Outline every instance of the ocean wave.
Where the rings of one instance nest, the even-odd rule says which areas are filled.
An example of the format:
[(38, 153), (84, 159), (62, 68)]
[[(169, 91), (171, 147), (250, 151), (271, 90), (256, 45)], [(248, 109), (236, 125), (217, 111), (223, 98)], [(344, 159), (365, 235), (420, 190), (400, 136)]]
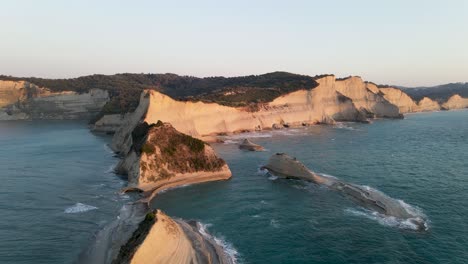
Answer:
[(263, 176), (271, 175), (267, 169), (262, 169), (261, 165), (260, 167), (259, 165), (257, 169), (257, 174)]
[(278, 176), (272, 175), (271, 174), (268, 178), (268, 180), (274, 181), (278, 179)]
[(109, 146), (108, 144), (104, 144), (104, 150), (110, 154), (114, 155), (115, 154), (113, 150), (112, 152), (112, 150)]
[(234, 264), (238, 263), (239, 253), (231, 243), (227, 242), (224, 238), (211, 235), (207, 232), (207, 229), (213, 225), (211, 224), (206, 224), (199, 222), (197, 222), (198, 230), (200, 234), (209, 239), (215, 241), (216, 244), (222, 248), (224, 252), (228, 255), (232, 262)]
[[(397, 218), (393, 216), (384, 215), (374, 211), (369, 210), (362, 208), (357, 209), (353, 208), (349, 208), (344, 210), (350, 214), (356, 216), (364, 217), (375, 221), (384, 226), (394, 227), (407, 230), (411, 230), (416, 231), (420, 230), (418, 225), (414, 224), (415, 219), (417, 221), (424, 218), (423, 214), (415, 216), (414, 218), (402, 219)], [(425, 230), (429, 229), (427, 222), (425, 222)], [(414, 207), (408, 206), (413, 209), (414, 211)]]
[(280, 228), (280, 225), (278, 221), (274, 219), (271, 219), (270, 221), (270, 225), (274, 228)]
[(76, 203), (76, 204), (72, 206), (65, 209), (64, 212), (68, 214), (77, 213), (81, 213), (86, 212), (92, 210), (94, 210), (98, 209), (98, 208), (94, 206), (88, 205), (81, 203)]
[(334, 128), (339, 129), (354, 130), (358, 130), (353, 127), (349, 126), (345, 123), (341, 122), (338, 122), (334, 125), (333, 126)]
[(270, 132), (266, 132), (263, 131), (259, 132), (248, 132), (232, 135), (222, 137), (227, 140), (240, 140), (246, 138), (270, 138), (272, 137), (272, 133)]
[(115, 169), (116, 165), (110, 165), (106, 171), (104, 172), (107, 173), (115, 173)]
[(225, 139), (223, 143), (226, 144), (237, 144), (241, 141), (237, 140), (234, 140), (228, 139), (226, 141)]

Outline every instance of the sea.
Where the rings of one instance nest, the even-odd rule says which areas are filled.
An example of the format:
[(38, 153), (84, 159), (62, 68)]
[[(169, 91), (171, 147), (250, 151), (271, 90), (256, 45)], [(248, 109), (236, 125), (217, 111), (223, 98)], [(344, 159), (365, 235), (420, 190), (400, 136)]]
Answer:
[[(344, 123), (241, 134), (224, 138), (224, 143), (211, 144), (217, 152), (228, 163), (233, 175), (231, 180), (178, 187), (161, 193), (152, 201), (151, 206), (162, 210), (170, 216), (187, 220), (197, 220), (238, 263), (468, 263), (468, 111), (446, 111), (441, 112), (410, 114), (400, 120), (376, 119), (370, 124)], [(135, 197), (120, 194), (119, 190), (126, 185), (125, 180), (114, 174), (112, 169), (119, 160), (109, 148), (110, 136), (91, 133), (85, 123), (66, 121), (0, 121), (0, 263), (74, 263), (80, 254), (92, 241), (98, 231), (115, 218), (124, 204), (133, 201)], [(363, 208), (329, 189), (299, 180), (282, 179), (260, 169), (278, 151), (295, 157), (313, 171), (351, 183), (368, 186), (398, 200), (407, 207), (428, 219), (428, 230), (424, 232), (417, 231), (398, 219), (381, 215)], [(261, 152), (248, 152), (240, 150), (237, 145), (244, 137), (267, 148)]]

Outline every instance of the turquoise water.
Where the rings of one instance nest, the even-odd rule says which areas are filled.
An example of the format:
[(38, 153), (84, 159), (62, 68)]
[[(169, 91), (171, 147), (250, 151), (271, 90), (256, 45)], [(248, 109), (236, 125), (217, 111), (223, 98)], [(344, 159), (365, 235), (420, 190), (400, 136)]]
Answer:
[[(336, 127), (320, 126), (269, 133), (251, 134), (253, 141), (266, 147), (269, 151), (256, 153), (239, 151), (235, 144), (215, 144), (215, 149), (228, 163), (233, 173), (233, 179), (227, 182), (211, 183), (171, 190), (157, 197), (154, 206), (162, 209), (171, 215), (188, 219), (195, 218), (208, 225), (208, 230), (228, 243), (238, 252), (238, 259), (243, 263), (467, 263), (468, 255), (468, 111), (410, 114), (405, 120), (379, 120), (370, 125), (362, 124), (341, 124)], [(259, 173), (258, 169), (274, 152), (285, 152), (296, 157), (314, 171), (328, 174), (350, 182), (371, 186), (422, 210), (430, 222), (429, 232), (419, 233), (401, 228), (391, 219), (378, 217), (361, 209), (346, 199), (328, 190), (299, 181), (278, 179)]]
[[(239, 151), (235, 144), (241, 137), (227, 138), (227, 144), (213, 144), (214, 148), (228, 163), (233, 173), (232, 180), (188, 186), (166, 191), (157, 197), (152, 205), (175, 217), (199, 220), (236, 255), (239, 263), (465, 263), (468, 258), (468, 166), (466, 160), (468, 148), (468, 111), (408, 115), (405, 120), (377, 120), (372, 125), (346, 123), (334, 127), (324, 126), (249, 134), (253, 141), (266, 147), (268, 151), (255, 153)], [(105, 146), (111, 138), (90, 133), (84, 124), (65, 122), (5, 122), (0, 125), (0, 263), (72, 263), (93, 238), (93, 234), (117, 216), (119, 208), (130, 198), (115, 193), (124, 182), (109, 171), (117, 161)], [(314, 171), (331, 175), (349, 182), (371, 186), (420, 209), (430, 221), (429, 232), (420, 233), (400, 228), (392, 219), (375, 216), (335, 193), (301, 181), (277, 179), (261, 172), (259, 168), (275, 152), (285, 152), (296, 157)]]
[(92, 240), (94, 233), (101, 229), (106, 223), (115, 218), (122, 205), (128, 198), (115, 193), (125, 182), (112, 174), (111, 169), (117, 160), (106, 146), (111, 138), (94, 135), (88, 131), (86, 124), (73, 122), (45, 122), (0, 122), (0, 263), (72, 263), (84, 247)]

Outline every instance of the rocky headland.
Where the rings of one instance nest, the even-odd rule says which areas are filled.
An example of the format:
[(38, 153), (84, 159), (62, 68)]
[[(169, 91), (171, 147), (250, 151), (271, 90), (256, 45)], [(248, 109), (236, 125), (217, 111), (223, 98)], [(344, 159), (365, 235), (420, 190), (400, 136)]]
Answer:
[(218, 180), (226, 180), (230, 178), (232, 174), (224, 160), (218, 157), (209, 144), (180, 132), (173, 128), (171, 124), (158, 121), (159, 122), (149, 124), (145, 122), (140, 123), (133, 129), (129, 139), (131, 142), (131, 146), (126, 152), (118, 151), (124, 157), (115, 169), (118, 174), (126, 175), (128, 180), (128, 188), (125, 190), (137, 190), (148, 194), (146, 201), (150, 201), (158, 192), (166, 189), (183, 185)]
[(109, 101), (109, 95), (107, 91), (99, 89), (90, 89), (88, 92), (80, 93), (72, 91), (65, 91), (55, 92), (50, 90), (25, 81), (0, 81), (0, 120), (23, 120), (52, 119), (90, 119), (99, 113), (104, 105)]

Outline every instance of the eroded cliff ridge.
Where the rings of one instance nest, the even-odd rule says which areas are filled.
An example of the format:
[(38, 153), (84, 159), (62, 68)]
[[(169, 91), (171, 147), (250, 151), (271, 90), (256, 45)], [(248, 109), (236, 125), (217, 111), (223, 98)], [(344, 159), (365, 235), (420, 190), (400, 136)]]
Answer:
[(39, 87), (31, 83), (24, 81), (0, 81), (0, 120), (42, 119), (88, 119), (100, 112), (109, 99), (109, 95), (107, 91), (96, 89), (91, 89), (87, 92), (83, 93), (79, 93), (71, 91), (54, 92), (46, 88)]
[(130, 263), (134, 264), (167, 263), (222, 264), (234, 263), (233, 258), (226, 254), (222, 247), (218, 245), (212, 237), (206, 233), (200, 223), (193, 221), (185, 221), (171, 218), (159, 210), (148, 213), (128, 241), (121, 248), (117, 256), (112, 263), (117, 264), (125, 264)]
[[(128, 183), (130, 189), (136, 188), (140, 190), (150, 192), (154, 195), (158, 192), (165, 189), (181, 185), (218, 180), (225, 180), (230, 178), (232, 174), (224, 160), (218, 157), (210, 145), (200, 140), (179, 132), (171, 126), (171, 124), (159, 121), (150, 125), (145, 122), (138, 124), (133, 130), (131, 134), (131, 148), (125, 153), (120, 152), (124, 157), (116, 168), (117, 173), (123, 174), (128, 176)], [(146, 200), (151, 200), (151, 194)]]

